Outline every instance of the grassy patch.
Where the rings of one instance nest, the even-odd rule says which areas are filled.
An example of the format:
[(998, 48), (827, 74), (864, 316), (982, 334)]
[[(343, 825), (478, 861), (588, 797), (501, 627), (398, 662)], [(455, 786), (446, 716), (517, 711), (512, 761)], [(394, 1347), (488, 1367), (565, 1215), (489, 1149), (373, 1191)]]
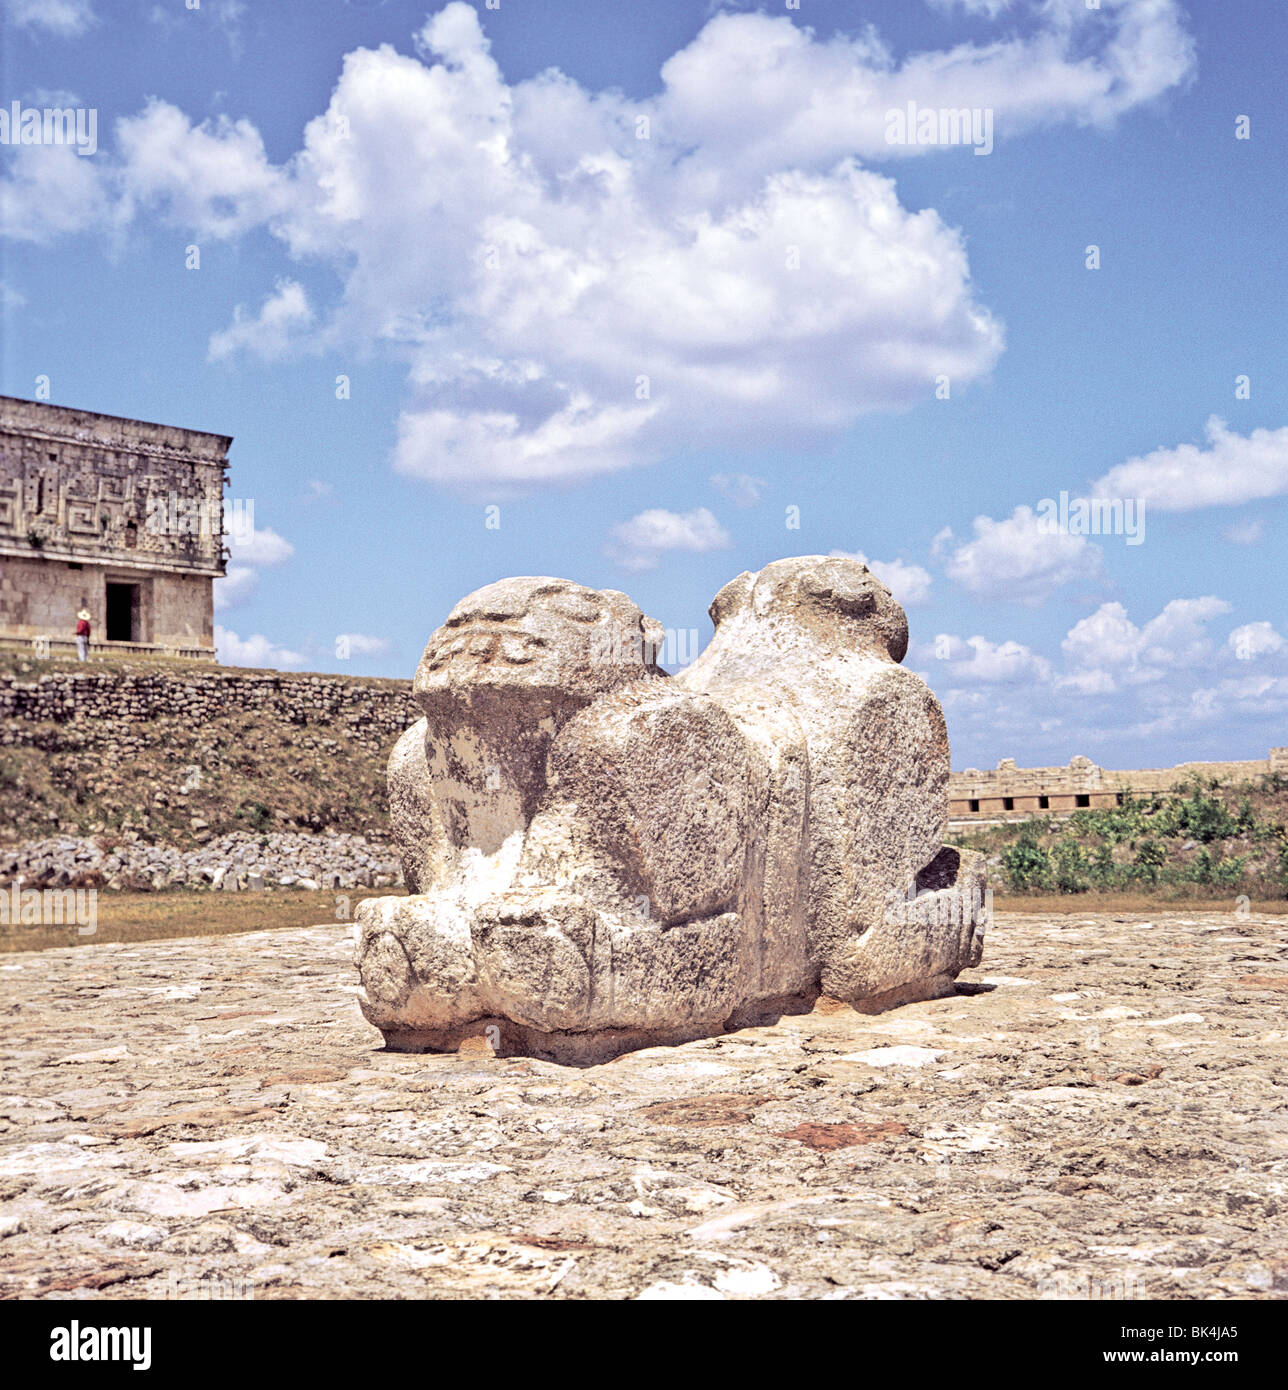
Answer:
[(7, 843), (63, 834), (115, 837), (133, 833), (143, 840), (186, 848), (230, 831), (344, 830), (380, 841), (389, 838), (385, 773), (389, 749), (372, 750), (341, 729), (315, 725), (295, 727), (251, 710), (230, 709), (215, 726), (172, 717), (155, 719), (132, 730), (131, 756), (107, 761), (96, 751), (60, 748), (65, 731), (36, 724), (29, 728), (38, 746), (0, 748), (0, 802)]
[[(1228, 901), (1223, 903), (1212, 900), (1180, 897), (1166, 898), (1157, 893), (1101, 893), (1090, 891), (1083, 894), (1009, 894), (995, 897), (995, 907), (1001, 912), (1040, 915), (1113, 915), (1171, 913), (1210, 913), (1223, 908), (1232, 913), (1234, 905)], [(1246, 910), (1253, 915), (1288, 915), (1288, 899), (1250, 900)]]
[(403, 889), (340, 893), (287, 889), (232, 894), (216, 892), (98, 893), (96, 904), (97, 920), (94, 934), (82, 935), (76, 925), (28, 926), (0, 925), (0, 953), (74, 946), (220, 935), (279, 928), (301, 927), (350, 920), (358, 902), (372, 896), (403, 896)]

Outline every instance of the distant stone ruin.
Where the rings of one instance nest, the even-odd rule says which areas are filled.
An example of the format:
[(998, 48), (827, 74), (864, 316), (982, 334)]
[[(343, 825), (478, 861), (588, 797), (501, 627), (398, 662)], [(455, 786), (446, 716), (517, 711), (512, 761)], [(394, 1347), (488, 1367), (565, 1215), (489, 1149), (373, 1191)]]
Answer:
[(585, 1063), (653, 1043), (682, 1041), (809, 1007), (821, 992), (868, 1010), (951, 992), (957, 973), (980, 960), (984, 925), (982, 861), (942, 845), (948, 818), (949, 752), (941, 706), (920, 678), (899, 666), (907, 647), (907, 619), (887, 588), (858, 561), (815, 556), (780, 560), (724, 586), (710, 607), (716, 633), (702, 656), (675, 678), (655, 664), (661, 629), (625, 595), (550, 578), (503, 579), (463, 599), (429, 640), (412, 688), (423, 717), (399, 740), (389, 763), (390, 810), (411, 897), (367, 899), (357, 912), (362, 1011), (398, 1051), (446, 1050), (480, 1034), (496, 1049)]
[(90, 614), (93, 654), (114, 657), (165, 656), (214, 662), (213, 581), (225, 574), (223, 493), (232, 438), (0, 395), (0, 647), (25, 649), (43, 657), (74, 655), (77, 615)]
[(1121, 805), (1128, 794), (1143, 795), (1180, 789), (1195, 778), (1216, 778), (1225, 783), (1250, 781), (1274, 774), (1288, 775), (1288, 747), (1274, 747), (1266, 759), (1186, 763), (1170, 768), (1119, 770), (1105, 769), (1084, 756), (1074, 756), (1066, 766), (1019, 768), (1012, 758), (1002, 759), (995, 770), (966, 769), (950, 776), (950, 814), (954, 821), (1023, 819), (1034, 814), (1067, 812)]

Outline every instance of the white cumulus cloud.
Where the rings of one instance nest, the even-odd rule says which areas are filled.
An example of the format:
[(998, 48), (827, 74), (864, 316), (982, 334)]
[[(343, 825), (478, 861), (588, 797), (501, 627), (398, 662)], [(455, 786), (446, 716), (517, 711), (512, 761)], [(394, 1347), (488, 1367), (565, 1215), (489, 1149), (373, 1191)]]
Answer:
[(1124, 683), (1138, 685), (1161, 681), (1180, 668), (1200, 666), (1211, 659), (1215, 649), (1207, 627), (1212, 620), (1231, 611), (1231, 604), (1212, 595), (1199, 598), (1170, 600), (1158, 614), (1141, 626), (1134, 623), (1121, 603), (1107, 602), (1072, 627), (1061, 643), (1067, 666), (1066, 684), (1085, 693), (1108, 693)]
[(20, 28), (46, 31), (59, 37), (76, 38), (93, 26), (97, 20), (90, 0), (7, 0), (3, 16)]
[(233, 558), (238, 561), (258, 566), (275, 566), (284, 563), (294, 556), (294, 547), (290, 542), (270, 528), (252, 527), (249, 535), (241, 536), (234, 530), (227, 534), (227, 543)]
[(274, 360), (283, 357), (314, 320), (304, 287), (297, 281), (284, 279), (279, 281), (273, 293), (264, 302), (256, 316), (247, 316), (242, 305), (236, 307), (232, 325), (211, 335), (208, 351), (211, 360), (221, 360), (231, 357), (239, 350), (248, 351), (264, 360)]
[(1051, 662), (1027, 646), (1014, 640), (995, 642), (981, 636), (974, 636), (965, 640), (946, 634), (937, 637), (933, 648), (918, 650), (923, 658), (932, 655), (945, 662), (951, 679), (969, 684), (1046, 684), (1051, 678)]
[(1003, 348), (1003, 328), (974, 295), (963, 237), (931, 208), (908, 211), (890, 178), (860, 163), (927, 155), (927, 147), (886, 144), (885, 110), (906, 104), (993, 107), (1000, 139), (1055, 122), (1103, 125), (1187, 79), (1193, 51), (1175, 0), (1104, 0), (1099, 12), (1061, 0), (1026, 7), (1026, 31), (895, 61), (872, 28), (825, 38), (779, 14), (718, 14), (662, 66), (659, 90), (642, 100), (587, 88), (554, 69), (509, 83), (495, 63), (476, 8), (455, 0), (427, 20), (412, 55), (387, 44), (346, 54), (327, 109), (307, 123), (301, 149), (276, 165), (249, 120), (195, 120), (160, 98), (116, 123), (114, 152), (104, 160), (18, 159), (4, 186), (12, 234), (40, 241), (90, 226), (118, 231), (145, 220), (200, 239), (267, 232), (296, 266), (313, 261), (342, 282), (332, 305), (277, 287), (254, 317), (243, 310), (210, 341), (214, 357), (244, 348), (270, 356), (324, 343), (359, 352), (383, 345), (408, 362), (410, 394), (399, 425), (394, 464), (403, 472), (475, 492), (579, 481), (687, 450), (824, 443), (868, 411), (903, 408), (926, 398), (940, 373), (963, 386), (987, 376)]
[(94, 158), (79, 157), (72, 145), (8, 146), (7, 176), (0, 180), (0, 236), (14, 240), (45, 244), (61, 236), (74, 234), (100, 224), (109, 229), (119, 219)]
[(1147, 621), (1136, 623), (1121, 603), (1108, 602), (1072, 626), (1063, 640), (1059, 666), (1017, 640), (963, 639), (945, 634), (914, 646), (914, 656), (948, 712), (957, 747), (963, 739), (996, 748), (998, 738), (1014, 738), (1058, 748), (1060, 762), (1072, 751), (1101, 752), (1097, 760), (1108, 763), (1111, 756), (1137, 760), (1115, 764), (1138, 767), (1149, 755), (1139, 750), (1153, 739), (1205, 732), (1223, 734), (1236, 725), (1260, 728), (1268, 742), (1277, 745), (1288, 709), (1288, 640), (1265, 619), (1237, 626), (1222, 643), (1212, 635), (1217, 621), (1231, 611), (1230, 603), (1210, 595), (1169, 601)]
[(705, 552), (729, 547), (732, 542), (726, 530), (708, 509), (700, 507), (685, 513), (678, 513), (662, 509), (650, 509), (611, 527), (605, 552), (629, 570), (640, 571), (655, 568), (661, 556), (669, 552)]
[(337, 636), (337, 653), (341, 650), (347, 651), (349, 655), (363, 655), (370, 656), (386, 654), (390, 649), (392, 644), (388, 638), (359, 633), (344, 633)]
[(270, 528), (257, 528), (252, 525), (248, 533), (235, 527), (224, 534), (230, 555), (225, 576), (213, 581), (215, 611), (224, 611), (246, 601), (256, 590), (260, 568), (281, 566), (294, 556), (294, 546)]
[[(1071, 582), (1098, 580), (1103, 558), (1101, 550), (1084, 536), (1046, 529), (1030, 506), (1017, 506), (1010, 517), (999, 521), (982, 515), (974, 518), (974, 538), (951, 549), (945, 569), (951, 579), (979, 598), (1009, 600), (1032, 606), (1049, 597), (1055, 590)], [(949, 535), (941, 532), (935, 543), (941, 552), (951, 543)]]
[(948, 12), (958, 8), (971, 16), (981, 16), (992, 20), (1015, 5), (1018, 0), (926, 0), (932, 8)]
[(235, 607), (248, 600), (257, 586), (259, 572), (251, 566), (229, 562), (225, 574), (213, 581), (213, 606), (215, 612), (222, 612)]
[(1224, 421), (1213, 414), (1205, 425), (1205, 446), (1186, 444), (1157, 450), (1119, 464), (1092, 485), (1096, 497), (1134, 497), (1161, 511), (1185, 511), (1214, 506), (1231, 506), (1288, 493), (1288, 425), (1274, 430), (1259, 428), (1244, 436), (1229, 429)]
[(119, 119), (115, 130), (118, 161), (111, 173), (122, 211), (135, 215), (152, 213), (165, 223), (189, 229), (196, 235), (222, 239), (242, 234), (284, 211), (291, 193), (286, 172), (269, 163), (261, 135), (250, 121), (222, 116), (196, 125), (174, 105), (153, 97), (138, 115)]
[(240, 638), (238, 634), (216, 624), (214, 636), (217, 656), (222, 664), (234, 666), (277, 669), (292, 669), (301, 667), (306, 659), (301, 654), (275, 644), (262, 634), (255, 634), (245, 639)]
[(1238, 660), (1254, 660), (1263, 656), (1277, 654), (1288, 650), (1288, 643), (1268, 621), (1263, 620), (1242, 625), (1231, 632), (1226, 642)]

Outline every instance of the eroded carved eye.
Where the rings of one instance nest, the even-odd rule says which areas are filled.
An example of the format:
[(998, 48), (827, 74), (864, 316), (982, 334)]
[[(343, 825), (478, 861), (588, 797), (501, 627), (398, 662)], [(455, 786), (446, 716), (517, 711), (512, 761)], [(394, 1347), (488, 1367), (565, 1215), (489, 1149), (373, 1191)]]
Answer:
[(816, 602), (854, 617), (861, 617), (874, 613), (876, 606), (876, 595), (867, 571), (860, 574), (838, 574), (825, 571), (814, 571), (801, 576), (802, 589)]
[(583, 591), (568, 590), (543, 596), (545, 606), (562, 616), (581, 623), (593, 623), (600, 617), (601, 605), (598, 599)]
[(844, 589), (833, 590), (832, 602), (839, 610), (850, 616), (865, 616), (875, 611), (876, 597), (871, 589), (865, 588), (856, 590)]

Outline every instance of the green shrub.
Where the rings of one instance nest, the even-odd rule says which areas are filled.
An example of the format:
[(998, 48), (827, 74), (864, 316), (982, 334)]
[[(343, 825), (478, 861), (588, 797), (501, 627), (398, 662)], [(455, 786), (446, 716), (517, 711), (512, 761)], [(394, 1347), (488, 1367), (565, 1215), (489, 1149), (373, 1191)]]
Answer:
[(258, 801), (249, 801), (242, 804), (236, 813), (238, 817), (246, 820), (251, 830), (256, 831), (264, 831), (273, 825), (273, 812), (269, 807)]
[(1114, 860), (1112, 846), (1106, 843), (1100, 843), (1090, 858), (1089, 871), (1093, 885), (1100, 890), (1110, 890), (1121, 885), (1125, 876), (1120, 867)]
[(1069, 818), (1067, 823), (1070, 830), (1077, 835), (1106, 840), (1116, 844), (1126, 840), (1138, 829), (1139, 814), (1135, 812), (1124, 814), (1123, 808), (1103, 808), (1099, 809), (1075, 811)]
[(1049, 887), (1051, 880), (1051, 858), (1038, 842), (1039, 827), (1030, 820), (1021, 829), (1018, 839), (1002, 853), (1001, 862), (1013, 891), (1020, 892)]
[(1242, 876), (1244, 867), (1248, 856), (1233, 856), (1223, 859), (1214, 855), (1206, 848), (1200, 851), (1189, 870), (1188, 877), (1194, 882), (1200, 884), (1229, 887), (1237, 883)]
[(1157, 816), (1160, 832), (1167, 835), (1191, 838), (1206, 843), (1231, 837), (1238, 832), (1237, 822), (1223, 802), (1205, 793), (1202, 781), (1197, 779), (1191, 784), (1189, 796), (1174, 796), (1164, 803)]
[(1213, 865), (1213, 882), (1219, 886), (1233, 887), (1239, 884), (1243, 878), (1248, 855), (1226, 857)]
[(1153, 884), (1159, 881), (1160, 871), (1166, 861), (1166, 849), (1155, 839), (1145, 839), (1140, 844), (1134, 861), (1132, 877)]
[(1080, 846), (1072, 839), (1063, 839), (1055, 845), (1052, 857), (1055, 885), (1061, 893), (1078, 893), (1087, 891), (1091, 884), (1087, 876), (1087, 861)]

